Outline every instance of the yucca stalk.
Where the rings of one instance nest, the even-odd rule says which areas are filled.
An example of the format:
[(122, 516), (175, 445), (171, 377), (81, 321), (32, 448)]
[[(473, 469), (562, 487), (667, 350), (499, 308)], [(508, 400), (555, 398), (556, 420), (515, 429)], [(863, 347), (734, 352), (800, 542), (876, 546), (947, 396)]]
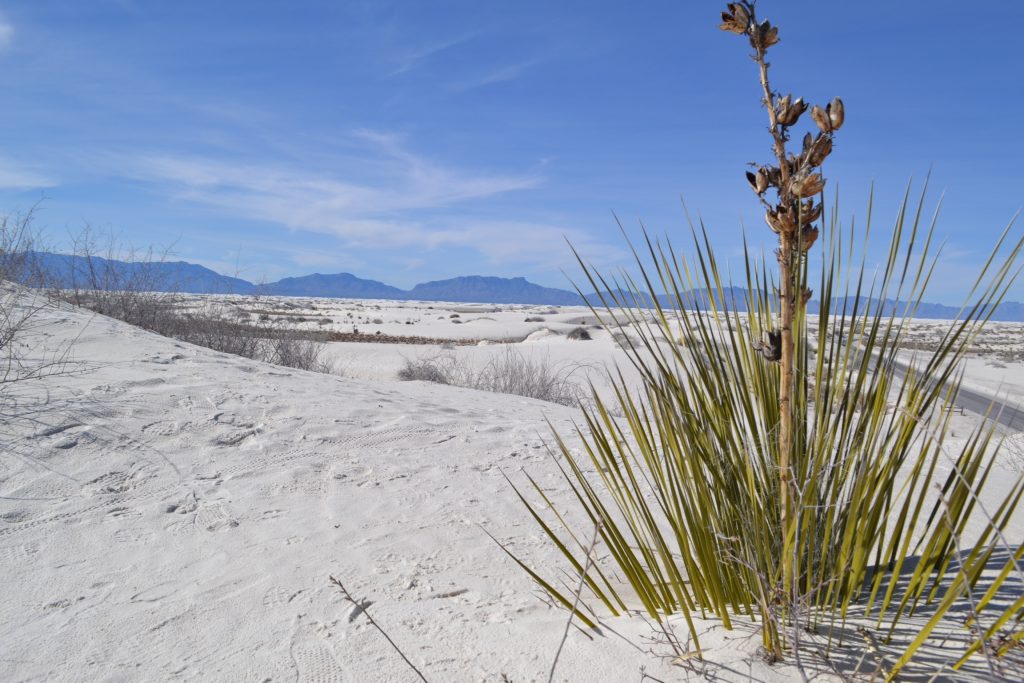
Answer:
[[(818, 237), (820, 230), (813, 225), (823, 207), (812, 200), (823, 190), (825, 179), (817, 170), (831, 151), (833, 135), (844, 123), (844, 106), (838, 96), (824, 108), (816, 105), (812, 110), (812, 118), (820, 130), (816, 138), (806, 133), (801, 154), (791, 156), (787, 150), (791, 129), (808, 107), (801, 97), (794, 100), (790, 94), (782, 96), (771, 89), (767, 51), (779, 42), (778, 28), (767, 21), (758, 22), (754, 2), (729, 3), (722, 15), (721, 30), (747, 37), (759, 70), (759, 80), (763, 93), (762, 102), (768, 113), (772, 147), (778, 165), (761, 167), (747, 174), (748, 181), (766, 209), (765, 220), (778, 237), (779, 289), (779, 328), (769, 332), (765, 356), (771, 361), (778, 361), (780, 367), (778, 440), (779, 498), (783, 547), (783, 584), (791, 587), (794, 574), (792, 562), (795, 532), (791, 507), (794, 496), (793, 461), (800, 451), (795, 448), (794, 436), (808, 417), (796, 411), (793, 396), (796, 386), (794, 323), (801, 318), (811, 293), (800, 281), (802, 259)], [(778, 200), (773, 206), (764, 197), (770, 188)]]
[[(608, 281), (580, 259), (587, 281), (602, 301), (591, 308), (609, 329), (625, 322), (637, 338), (624, 349), (640, 378), (639, 389), (621, 373), (612, 378), (614, 398), (596, 394), (576, 432), (584, 453), (580, 455), (556, 432), (558, 462), (577, 510), (560, 514), (553, 496), (529, 479), (532, 495), (516, 489), (532, 516), (568, 561), (574, 581), (615, 616), (637, 606), (654, 620), (681, 613), (700, 652), (700, 629), (694, 617), (717, 616), (728, 629), (736, 618), (759, 621), (766, 655), (772, 661), (798, 651), (804, 629), (816, 629), (829, 644), (847, 637), (849, 620), (874, 642), (897, 647), (884, 674), (894, 678), (931, 639), (963, 645), (948, 664), (967, 667), (976, 652), (994, 673), (1024, 642), (1023, 543), (1009, 534), (1024, 491), (1024, 478), (1018, 478), (999, 496), (985, 492), (999, 451), (993, 423), (983, 423), (956, 448), (950, 442), (950, 412), (960, 384), (959, 363), (1016, 276), (1024, 238), (1010, 239), (1012, 222), (984, 265), (959, 316), (919, 365), (904, 367), (897, 355), (936, 266), (935, 221), (924, 221), (925, 192), (912, 204), (909, 187), (893, 226), (887, 257), (872, 279), (866, 276), (873, 201), (869, 201), (862, 248), (832, 210), (804, 194), (819, 195), (824, 181), (817, 171), (842, 120), (842, 102), (811, 110), (819, 131), (796, 157), (784, 152), (789, 130), (805, 107), (801, 101), (771, 93), (763, 50), (777, 42), (777, 29), (754, 19), (752, 3), (733, 3), (724, 17), (764, 49), (756, 49), (780, 166), (763, 166), (747, 176), (759, 197), (774, 187), (779, 202), (766, 205), (768, 225), (780, 235), (779, 270), (775, 276), (762, 258), (746, 253), (742, 296), (725, 283), (703, 224), (691, 225), (693, 258), (682, 259), (672, 245), (644, 237), (644, 250), (634, 250), (638, 274)], [(816, 315), (807, 310), (809, 270), (804, 254), (820, 231), (811, 224), (823, 215), (824, 244)], [(544, 589), (588, 626), (600, 625), (599, 612), (578, 608), (572, 592), (516, 559)], [(592, 561), (585, 540), (596, 527), (603, 555)], [(901, 639), (896, 626), (912, 617), (915, 636)], [(956, 610), (971, 614), (967, 630)], [(786, 352), (786, 326), (793, 348)]]

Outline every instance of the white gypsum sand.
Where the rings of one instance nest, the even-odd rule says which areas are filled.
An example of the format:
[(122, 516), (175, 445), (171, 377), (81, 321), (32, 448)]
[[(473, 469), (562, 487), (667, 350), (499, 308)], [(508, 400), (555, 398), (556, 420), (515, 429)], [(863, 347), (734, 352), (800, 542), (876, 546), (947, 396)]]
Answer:
[[(33, 411), (5, 424), (0, 472), (0, 561), (6, 589), (0, 612), (0, 678), (10, 680), (412, 681), (417, 675), (328, 579), (338, 577), (430, 681), (546, 681), (568, 614), (549, 605), (533, 583), (483, 532), (487, 530), (534, 567), (559, 568), (560, 555), (526, 513), (502, 476), (526, 468), (558, 503), (570, 504), (569, 493), (545, 447), (549, 421), (569, 441), (579, 410), (525, 398), (394, 379), (404, 355), (438, 351), (460, 353), (474, 363), (501, 347), (333, 343), (328, 350), (350, 376), (330, 376), (268, 365), (177, 342), (77, 309), (45, 311), (29, 345), (35, 355), (73, 343), (73, 372), (20, 388), (18, 399)], [(369, 315), (370, 322), (334, 323), (436, 338), (521, 339), (544, 328), (563, 333), (587, 321), (587, 310), (516, 306), (482, 307), (428, 303), (234, 298), (244, 306), (266, 306), (336, 319)], [(673, 664), (674, 653), (652, 626), (639, 618), (606, 619), (603, 636), (571, 629), (556, 672), (558, 681), (639, 681), (641, 671), (665, 681), (689, 673)], [(730, 633), (708, 620), (702, 642), (710, 671), (725, 680), (787, 680), (796, 673), (789, 665), (769, 667), (757, 659), (755, 625), (743, 625)], [(543, 334), (514, 348), (596, 368), (623, 361), (609, 333), (595, 330), (590, 343)], [(194, 298), (202, 305), (231, 305), (226, 297)], [(966, 431), (977, 418), (958, 415), (955, 429)], [(686, 626), (672, 619), (684, 641)], [(544, 323), (523, 321), (542, 314)]]

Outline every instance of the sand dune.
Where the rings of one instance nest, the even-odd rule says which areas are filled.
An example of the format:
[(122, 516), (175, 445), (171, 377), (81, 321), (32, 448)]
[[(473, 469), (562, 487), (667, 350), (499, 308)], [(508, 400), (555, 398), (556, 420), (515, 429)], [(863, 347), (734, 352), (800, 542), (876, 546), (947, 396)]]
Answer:
[[(69, 373), (18, 390), (25, 413), (5, 425), (0, 463), (0, 559), (6, 596), (0, 604), (0, 678), (7, 680), (401, 681), (418, 679), (354, 606), (328, 580), (339, 577), (431, 681), (545, 681), (567, 616), (542, 600), (532, 582), (484, 533), (484, 528), (531, 562), (555, 567), (558, 555), (516, 500), (503, 476), (526, 468), (545, 488), (565, 490), (544, 445), (548, 419), (567, 436), (578, 410), (530, 399), (392, 379), (401, 350), (356, 344), (337, 345), (331, 353), (348, 364), (348, 377), (297, 371), (226, 355), (167, 339), (79, 310), (65, 308), (46, 311), (31, 343), (35, 355), (73, 343)], [(640, 681), (642, 669), (662, 680), (678, 680), (686, 671), (672, 664), (672, 651), (641, 619), (610, 619), (603, 635), (570, 632), (556, 681)], [(727, 633), (709, 621), (704, 645), (714, 675), (724, 679), (787, 680), (793, 670), (758, 661), (753, 626)], [(607, 333), (591, 342), (568, 342), (561, 336), (548, 337), (543, 350), (558, 357), (616, 362), (616, 346)], [(391, 310), (391, 330), (418, 326), (417, 334), (468, 328), (432, 305), (403, 310), (421, 322), (409, 326)], [(506, 307), (474, 332), (485, 338), (528, 334), (539, 325), (522, 321), (529, 311)], [(559, 331), (582, 322), (580, 310), (559, 311), (541, 327)], [(489, 347), (467, 347), (465, 353), (485, 353)]]

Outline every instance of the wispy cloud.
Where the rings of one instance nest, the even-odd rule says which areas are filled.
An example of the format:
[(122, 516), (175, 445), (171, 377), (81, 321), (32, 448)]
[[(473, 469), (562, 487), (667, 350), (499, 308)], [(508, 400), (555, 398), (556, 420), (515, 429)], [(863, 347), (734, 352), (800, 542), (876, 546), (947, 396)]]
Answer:
[(41, 172), (28, 168), (9, 158), (0, 157), (0, 189), (15, 190), (27, 190), (52, 187), (58, 185), (58, 181)]
[[(566, 263), (566, 238), (598, 262), (615, 260), (624, 254), (597, 241), (584, 231), (547, 221), (473, 219), (479, 201), (540, 186), (542, 178), (527, 174), (488, 174), (444, 167), (407, 150), (400, 136), (362, 129), (353, 135), (375, 149), (373, 173), (364, 172), (367, 163), (353, 162), (353, 172), (315, 173), (272, 163), (246, 163), (199, 157), (149, 156), (123, 164), (134, 179), (152, 183), (177, 199), (216, 208), (234, 216), (281, 225), (291, 230), (320, 233), (338, 237), (345, 248), (370, 250), (420, 250), (426, 252), (450, 247), (463, 248), (479, 254), (485, 264), (522, 264), (533, 270), (556, 269)], [(305, 267), (335, 264), (336, 260), (322, 260), (314, 254), (293, 255), (292, 261)]]
[(453, 91), (464, 91), (517, 79), (530, 69), (540, 64), (543, 60), (534, 58), (512, 64), (485, 71), (473, 77), (455, 83), (450, 86)]
[(12, 25), (2, 17), (0, 17), (0, 51), (9, 48), (13, 42), (14, 34), (14, 29)]
[(542, 179), (532, 175), (498, 175), (455, 170), (429, 161), (404, 149), (399, 136), (372, 131), (359, 131), (355, 136), (373, 146), (376, 155), (366, 160), (350, 160), (351, 172), (315, 173), (280, 164), (235, 162), (209, 158), (162, 155), (139, 158), (124, 164), (130, 177), (163, 186), (166, 192), (180, 199), (222, 209), (236, 215), (283, 225), (294, 230), (305, 230), (336, 235), (349, 245), (371, 248), (432, 245), (436, 237), (419, 215), (469, 202), (538, 186)]
[(479, 35), (475, 32), (458, 37), (426, 44), (407, 51), (396, 56), (398, 66), (387, 75), (396, 76), (416, 69), (436, 55), (452, 48), (467, 43)]

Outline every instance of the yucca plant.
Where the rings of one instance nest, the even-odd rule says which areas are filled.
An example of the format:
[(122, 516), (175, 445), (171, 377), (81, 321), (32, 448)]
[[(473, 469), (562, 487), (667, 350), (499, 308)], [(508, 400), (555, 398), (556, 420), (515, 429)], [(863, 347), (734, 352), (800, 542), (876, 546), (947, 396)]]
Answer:
[[(611, 323), (627, 318), (637, 338), (625, 348), (642, 381), (637, 391), (620, 372), (614, 380), (614, 397), (596, 395), (577, 430), (585, 454), (577, 456), (556, 432), (556, 458), (585, 524), (572, 524), (540, 486), (527, 476), (530, 491), (515, 489), (538, 524), (563, 553), (585, 593), (561, 587), (543, 570), (520, 563), (546, 591), (588, 626), (596, 626), (595, 598), (613, 616), (638, 608), (656, 620), (681, 613), (699, 654), (700, 634), (691, 617), (717, 616), (728, 629), (738, 617), (760, 623), (765, 656), (774, 661), (796, 651), (802, 633), (811, 628), (832, 643), (857, 626), (871, 642), (889, 643), (898, 625), (914, 616), (915, 636), (904, 641), (885, 674), (893, 678), (938, 630), (962, 632), (957, 668), (979, 651), (994, 674), (1022, 644), (1024, 547), (1008, 528), (1024, 492), (1022, 477), (993, 499), (984, 493), (999, 452), (994, 423), (981, 425), (967, 438), (950, 442), (951, 405), (960, 387), (959, 363), (1013, 280), (1022, 244), (1007, 227), (975, 283), (960, 315), (920, 364), (904, 365), (897, 354), (937, 263), (933, 220), (924, 221), (925, 192), (913, 203), (909, 187), (894, 224), (885, 265), (868, 278), (866, 248), (871, 230), (870, 199), (863, 254), (836, 210), (824, 211), (822, 164), (845, 117), (841, 99), (810, 110), (818, 133), (805, 135), (800, 153), (790, 154), (786, 145), (807, 104), (771, 90), (765, 52), (778, 42), (778, 27), (757, 19), (753, 2), (729, 3), (721, 28), (750, 39), (769, 117), (775, 164), (757, 167), (746, 176), (766, 210), (766, 221), (778, 238), (778, 272), (747, 250), (743, 295), (724, 281), (704, 226), (690, 223), (694, 257), (682, 259), (672, 245), (644, 236), (643, 249), (634, 249), (638, 275), (607, 280), (580, 260), (590, 286), (604, 294), (594, 312)], [(812, 312), (807, 251), (824, 232), (817, 310)], [(597, 528), (603, 554), (594, 561), (584, 540)]]

